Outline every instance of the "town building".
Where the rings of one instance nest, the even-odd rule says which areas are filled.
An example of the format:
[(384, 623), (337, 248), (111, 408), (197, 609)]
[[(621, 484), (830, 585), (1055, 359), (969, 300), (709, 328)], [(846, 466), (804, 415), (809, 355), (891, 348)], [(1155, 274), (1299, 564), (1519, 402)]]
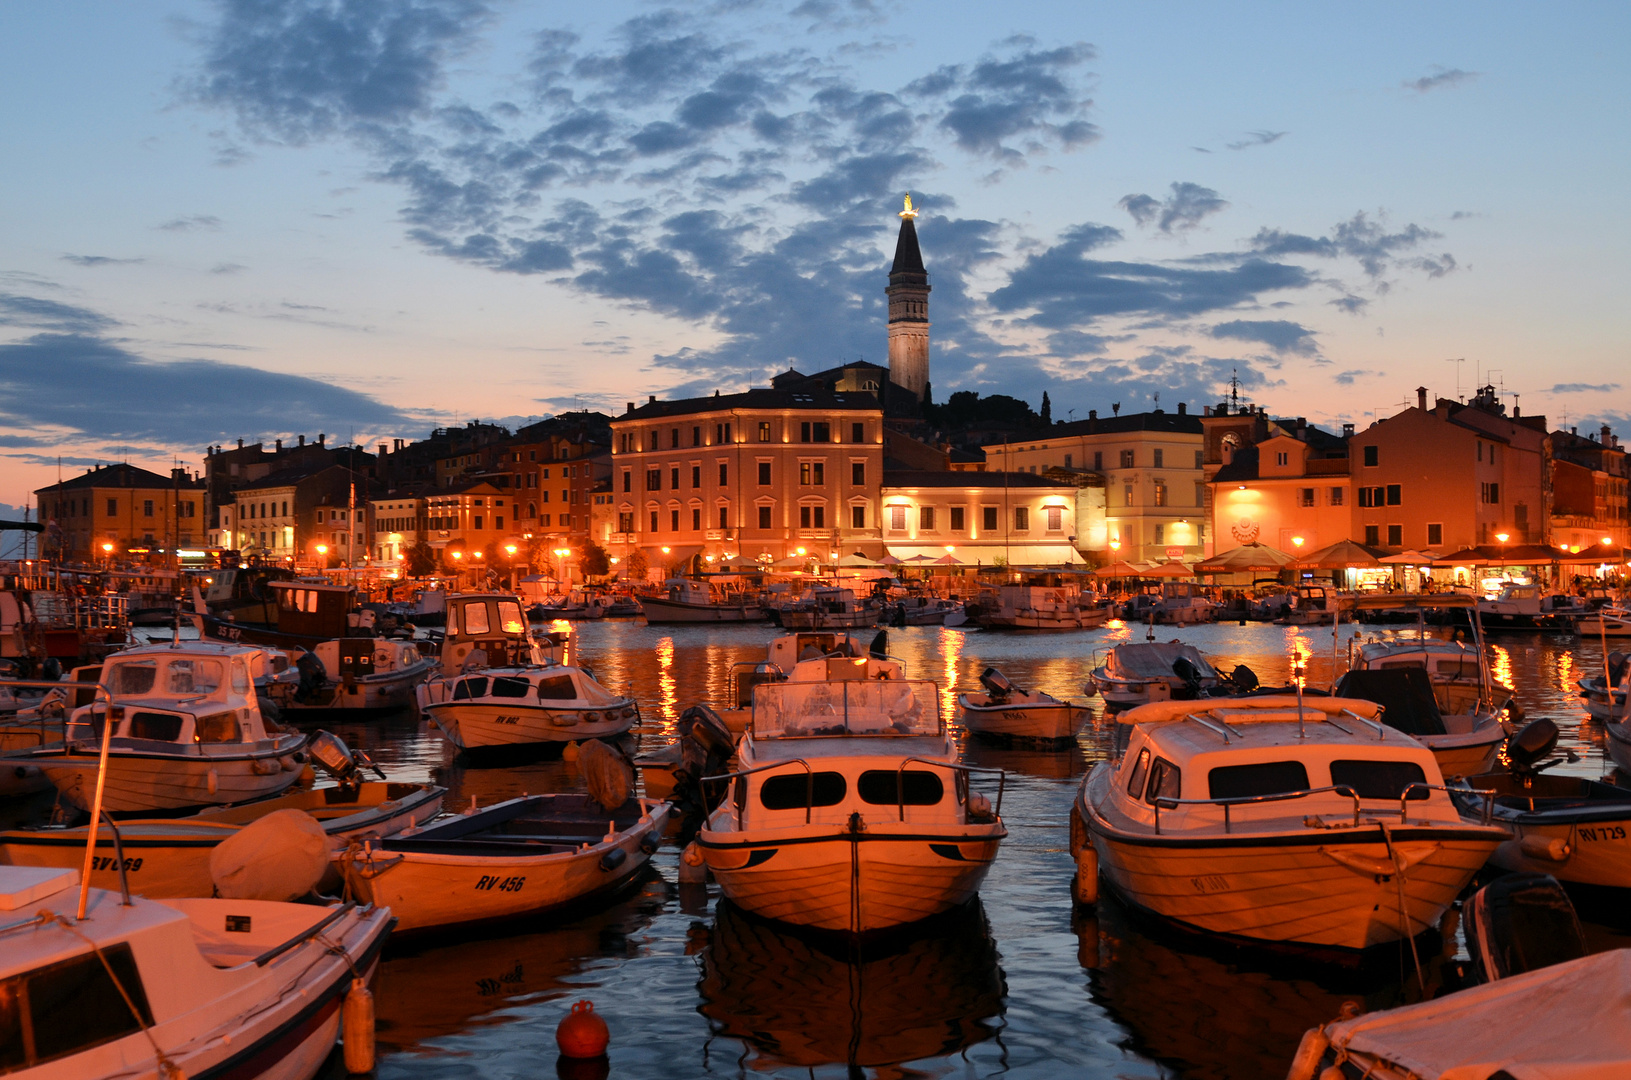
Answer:
[(1579, 435), (1577, 428), (1552, 432), (1550, 542), (1574, 552), (1600, 544), (1622, 548), (1631, 542), (1628, 532), (1628, 485), (1631, 481), (1631, 459), (1606, 423), (1595, 438)]
[(369, 523), (370, 488), (367, 479), (343, 465), (318, 463), (275, 472), (235, 489), (232, 501), (219, 507), (218, 546), (237, 550), (246, 558), (300, 566), (357, 565), (370, 560), (370, 538), (373, 531)]
[(66, 561), (98, 561), (136, 549), (147, 550), (189, 548), (205, 543), (205, 483), (178, 468), (168, 477), (125, 463), (102, 466), (34, 492), (44, 530), (41, 553)]
[(459, 551), (473, 558), (490, 559), (493, 551), (516, 538), (515, 501), (508, 491), (486, 480), (477, 480), (429, 490), (424, 494), (425, 535), (433, 548), (451, 558), (451, 551)]
[(1351, 537), (1353, 515), (1347, 439), (1308, 424), (1305, 419), (1270, 421), (1258, 414), (1247, 418), (1255, 422), (1243, 428), (1240, 414), (1214, 413), (1203, 417), (1209, 451), (1215, 449), (1222, 460), (1210, 472), (1210, 530), (1216, 550), (1225, 550), (1242, 544), (1262, 543), (1292, 554), (1307, 553)]
[(1076, 489), (1071, 483), (1028, 474), (887, 469), (880, 488), (881, 534), (886, 553), (902, 560), (941, 560), (949, 555), (966, 566), (1058, 566), (1083, 563), (1076, 546)]

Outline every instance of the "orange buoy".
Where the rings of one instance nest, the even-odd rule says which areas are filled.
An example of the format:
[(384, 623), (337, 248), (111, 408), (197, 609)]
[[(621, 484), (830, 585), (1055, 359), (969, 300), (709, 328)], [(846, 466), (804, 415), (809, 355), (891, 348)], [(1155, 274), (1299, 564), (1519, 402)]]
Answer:
[(607, 1024), (595, 1011), (591, 1001), (581, 1000), (573, 1005), (570, 1012), (558, 1025), (556, 1035), (559, 1048), (566, 1057), (583, 1059), (599, 1057), (605, 1053), (609, 1042), (609, 1030)]

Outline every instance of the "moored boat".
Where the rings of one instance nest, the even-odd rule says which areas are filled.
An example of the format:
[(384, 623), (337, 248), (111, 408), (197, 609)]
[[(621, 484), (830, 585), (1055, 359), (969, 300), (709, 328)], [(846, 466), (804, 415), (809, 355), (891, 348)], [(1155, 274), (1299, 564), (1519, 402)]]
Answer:
[(639, 706), (632, 698), (612, 693), (583, 668), (554, 664), (546, 666), (486, 668), (451, 677), (438, 677), (420, 688), (420, 708), (450, 743), (461, 750), (477, 752), (496, 748), (527, 746), (561, 748), (571, 741), (614, 738), (630, 730), (639, 720)]
[(980, 595), (978, 622), (987, 629), (1047, 630), (1061, 631), (1103, 626), (1109, 616), (1109, 609), (1091, 602), (1077, 586), (1069, 584), (1050, 586), (1015, 584), (1005, 584)]
[(1441, 714), (1431, 679), (1422, 667), (1388, 665), (1347, 672), (1332, 692), (1338, 697), (1367, 699), (1385, 707), (1380, 719), (1387, 725), (1417, 739), (1432, 751), (1442, 775), (1448, 778), (1480, 774), (1491, 769), (1508, 734), (1499, 713), (1478, 700), (1463, 713)]
[(299, 674), (299, 681), (272, 683), (272, 697), (288, 720), (317, 719), (313, 714), (337, 712), (355, 718), (407, 708), (414, 703), (414, 689), (436, 670), (437, 660), (423, 656), (414, 642), (400, 639), (351, 637), (320, 642), (315, 649), (303, 652), (295, 664)]
[(1126, 750), (1116, 761), (1097, 764), (1081, 784), (1073, 809), (1071, 849), (1078, 861), (1078, 899), (1092, 901), (1100, 880), (1132, 906), (1194, 930), (1248, 943), (1348, 954), (1418, 935), (1437, 925), (1440, 917), (1508, 832), (1501, 826), (1464, 822), (1446, 793), (1432, 755), (1423, 745), (1379, 723), (1376, 704), (1350, 699), (1278, 695), (1194, 703), (1170, 702), (1148, 705), (1122, 718), (1133, 727)]
[(783, 627), (795, 631), (842, 630), (876, 626), (882, 612), (880, 606), (869, 599), (858, 597), (852, 589), (833, 587), (817, 587), (798, 603), (782, 608), (779, 613), (779, 619)]
[(958, 695), (958, 700), (964, 725), (971, 733), (997, 739), (1012, 739), (1056, 743), (1071, 740), (1081, 729), (1089, 714), (1087, 707), (1040, 692), (1016, 687), (996, 668), (986, 668), (979, 678), (986, 692), (969, 692)]
[(664, 596), (642, 596), (638, 598), (642, 612), (648, 623), (707, 623), (760, 621), (765, 618), (765, 611), (758, 601), (742, 593), (715, 596), (706, 583), (687, 579), (674, 578), (664, 582)]
[(1089, 688), (1102, 695), (1108, 709), (1126, 709), (1156, 701), (1207, 696), (1224, 689), (1224, 681), (1212, 664), (1194, 647), (1175, 640), (1170, 642), (1125, 642), (1108, 650), (1102, 662), (1091, 671)]

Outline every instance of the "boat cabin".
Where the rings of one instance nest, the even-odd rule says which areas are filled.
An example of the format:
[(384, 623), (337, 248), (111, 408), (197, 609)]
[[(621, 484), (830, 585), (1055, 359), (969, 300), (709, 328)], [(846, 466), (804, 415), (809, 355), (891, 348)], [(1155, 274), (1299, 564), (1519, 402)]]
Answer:
[(939, 709), (939, 696), (935, 684), (928, 680), (867, 677), (864, 658), (836, 661), (837, 679), (761, 683), (754, 688), (750, 730), (756, 740), (850, 736), (945, 736), (945, 725)]
[(458, 673), (469, 666), (514, 666), (530, 664), (542, 665), (553, 658), (533, 637), (519, 597), (506, 593), (462, 593), (447, 595), (445, 629), (441, 651), (441, 668), (444, 674)]
[(671, 578), (664, 582), (664, 595), (667, 600), (678, 603), (705, 605), (714, 602), (709, 585), (699, 581), (677, 578)]
[[(279, 632), (324, 639), (340, 638), (359, 630), (351, 625), (351, 613), (356, 604), (355, 588), (348, 586), (306, 582), (272, 582), (266, 587), (275, 600), (276, 617), (275, 622)], [(370, 627), (366, 632), (371, 638), (372, 632)]]
[(381, 638), (340, 638), (319, 643), (315, 652), (325, 671), (344, 682), (363, 680), (375, 675), (384, 675), (414, 667), (424, 659), (412, 642)]
[(114, 737), (186, 745), (257, 743), (268, 738), (254, 688), (255, 671), (264, 667), (264, 653), (258, 648), (198, 642), (177, 648), (166, 645), (135, 648), (112, 655), (102, 666), (102, 678), (112, 697), (112, 708), (97, 700), (73, 711), (67, 731), (68, 740), (99, 738), (104, 711), (112, 715)]
[[(447, 700), (454, 702), (486, 699), (519, 704), (531, 704), (554, 710), (605, 710), (605, 717), (594, 711), (581, 718), (584, 722), (593, 723), (637, 716), (636, 707), (629, 699), (613, 693), (580, 668), (560, 664), (542, 668), (519, 667), (487, 669), (463, 675), (451, 681)], [(563, 726), (579, 722), (577, 715), (564, 714), (559, 719)]]

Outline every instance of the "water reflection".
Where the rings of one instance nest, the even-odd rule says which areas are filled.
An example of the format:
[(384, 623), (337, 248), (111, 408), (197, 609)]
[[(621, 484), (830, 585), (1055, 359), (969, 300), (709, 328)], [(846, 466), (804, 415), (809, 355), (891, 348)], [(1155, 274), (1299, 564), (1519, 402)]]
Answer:
[(712, 1021), (715, 1034), (744, 1041), (765, 1059), (753, 1067), (842, 1065), (852, 1068), (877, 1068), (946, 1056), (993, 1037), (999, 1031), (1006, 985), (983, 908), (976, 901), (911, 934), (859, 946), (831, 946), (748, 915), (722, 900), (701, 956), (700, 1011)]

